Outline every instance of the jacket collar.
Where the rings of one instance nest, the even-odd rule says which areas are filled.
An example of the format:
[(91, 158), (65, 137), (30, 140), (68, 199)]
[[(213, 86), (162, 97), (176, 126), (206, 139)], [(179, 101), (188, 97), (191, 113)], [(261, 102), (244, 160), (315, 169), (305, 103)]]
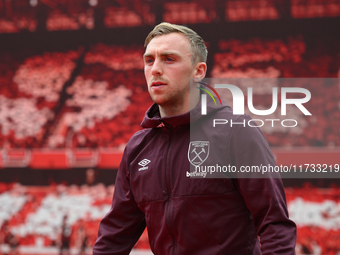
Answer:
[[(205, 117), (201, 115), (201, 103), (198, 103), (195, 108), (188, 112), (180, 115), (168, 117), (161, 117), (160, 114), (158, 105), (154, 103), (147, 111), (141, 124), (142, 128), (154, 128), (161, 127), (164, 125), (168, 125), (173, 127), (177, 126), (186, 125), (194, 122), (203, 117)], [(226, 106), (223, 101), (223, 106), (219, 105), (215, 106), (212, 100), (208, 100), (207, 107), (207, 113), (208, 115), (213, 112), (217, 111), (230, 106)]]

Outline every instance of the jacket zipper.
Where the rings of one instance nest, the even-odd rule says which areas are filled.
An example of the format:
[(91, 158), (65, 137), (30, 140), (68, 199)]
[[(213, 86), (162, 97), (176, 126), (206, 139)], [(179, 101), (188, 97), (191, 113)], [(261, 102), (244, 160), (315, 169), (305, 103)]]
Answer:
[(171, 220), (172, 200), (172, 195), (173, 197), (172, 190), (171, 179), (171, 175), (170, 170), (171, 172), (170, 163), (170, 159), (171, 153), (172, 143), (174, 132), (174, 128), (171, 128), (170, 137), (169, 147), (168, 150), (166, 162), (166, 174), (165, 172), (167, 186), (168, 192), (168, 202), (166, 216), (166, 220), (168, 227), (167, 225), (170, 234), (172, 238), (174, 250), (173, 248), (173, 254), (176, 254), (176, 250), (177, 248), (175, 239), (172, 227)]

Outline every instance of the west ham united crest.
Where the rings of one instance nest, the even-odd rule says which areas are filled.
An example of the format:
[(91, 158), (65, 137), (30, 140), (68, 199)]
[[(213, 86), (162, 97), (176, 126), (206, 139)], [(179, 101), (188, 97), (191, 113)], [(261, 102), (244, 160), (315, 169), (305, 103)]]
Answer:
[(189, 161), (192, 165), (197, 166), (201, 165), (207, 158), (209, 154), (209, 150), (210, 146), (209, 141), (193, 141), (195, 142), (190, 142), (188, 152), (188, 157)]

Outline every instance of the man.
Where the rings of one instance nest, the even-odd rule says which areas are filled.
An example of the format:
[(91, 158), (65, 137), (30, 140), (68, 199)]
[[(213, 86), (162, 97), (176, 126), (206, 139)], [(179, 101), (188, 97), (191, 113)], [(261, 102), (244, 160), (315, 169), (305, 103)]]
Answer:
[(256, 164), (276, 164), (261, 131), (257, 128), (242, 128), (242, 125), (221, 129), (213, 129), (207, 124), (213, 118), (229, 117), (236, 121), (247, 120), (248, 116), (233, 116), (229, 106), (218, 107), (208, 102), (207, 115), (201, 117), (200, 94), (194, 83), (190, 83), (191, 79), (201, 79), (205, 77), (207, 52), (204, 42), (194, 31), (183, 26), (161, 23), (147, 37), (145, 43), (146, 48), (144, 56), (145, 75), (150, 95), (155, 103), (147, 112), (142, 123), (145, 129), (136, 133), (126, 146), (118, 172), (112, 206), (110, 210), (101, 222), (97, 239), (93, 251), (93, 255), (128, 254), (146, 227), (148, 231), (152, 252), (157, 255), (176, 254), (212, 255), (221, 254), (294, 254), (296, 226), (288, 217), (283, 185), (279, 178), (258, 179), (254, 178), (220, 178), (216, 179), (200, 178), (187, 178), (190, 168), (191, 139), (207, 144), (215, 144), (214, 152), (205, 157), (207, 162), (229, 164), (237, 166)]
[(70, 253), (70, 242), (71, 240), (72, 228), (67, 224), (68, 216), (66, 215), (65, 214), (62, 220), (62, 223), (60, 237), (59, 255), (65, 255), (63, 254), (69, 255)]
[(11, 231), (9, 225), (9, 221), (7, 220), (5, 220), (2, 225), (0, 229), (0, 254), (2, 254), (2, 243), (7, 244), (9, 248), (9, 255), (18, 255), (19, 253), (19, 240)]

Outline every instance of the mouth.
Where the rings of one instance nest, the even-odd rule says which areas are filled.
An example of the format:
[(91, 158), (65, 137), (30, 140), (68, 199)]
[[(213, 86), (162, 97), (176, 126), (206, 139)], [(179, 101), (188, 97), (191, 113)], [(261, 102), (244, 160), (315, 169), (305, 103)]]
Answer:
[(152, 82), (151, 87), (158, 87), (162, 86), (167, 85), (166, 83), (159, 81), (154, 81), (156, 82)]

